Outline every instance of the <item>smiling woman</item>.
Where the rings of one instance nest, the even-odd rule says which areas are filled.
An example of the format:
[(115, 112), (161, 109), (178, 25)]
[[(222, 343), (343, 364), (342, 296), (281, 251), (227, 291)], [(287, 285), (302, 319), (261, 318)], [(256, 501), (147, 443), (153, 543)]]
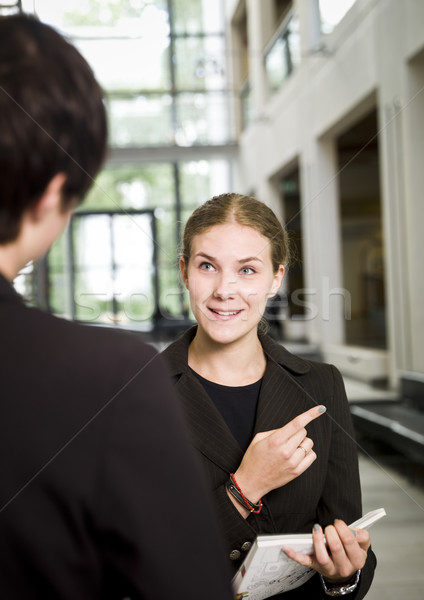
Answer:
[[(236, 570), (259, 533), (304, 533), (313, 530), (314, 554), (312, 559), (289, 550), (290, 558), (315, 569), (316, 575), (297, 589), (283, 594), (285, 599), (322, 598), (326, 595), (339, 595), (343, 587), (355, 592), (355, 600), (363, 598), (371, 583), (375, 566), (368, 533), (360, 530), (355, 537), (346, 524), (361, 516), (361, 497), (356, 450), (350, 413), (341, 377), (334, 367), (303, 360), (293, 355), (262, 332), (259, 327), (268, 299), (277, 293), (283, 279), (288, 253), (286, 232), (270, 208), (254, 198), (237, 194), (224, 194), (213, 198), (197, 208), (188, 220), (184, 231), (180, 269), (197, 323), (164, 351), (186, 414), (193, 441), (205, 470), (226, 539), (229, 559)], [(324, 528), (329, 550), (324, 543)]]
[(192, 311), (199, 324), (198, 334), (195, 346), (213, 342), (230, 344), (240, 352), (249, 338), (257, 339), (257, 326), (263, 315), (268, 298), (275, 295), (280, 286), (284, 272), (284, 266), (280, 264), (275, 274), (272, 267), (270, 243), (266, 237), (253, 228), (232, 222), (214, 226), (195, 236), (192, 242), (192, 256), (187, 263), (184, 258), (180, 258), (180, 267), (184, 282), (189, 291)]

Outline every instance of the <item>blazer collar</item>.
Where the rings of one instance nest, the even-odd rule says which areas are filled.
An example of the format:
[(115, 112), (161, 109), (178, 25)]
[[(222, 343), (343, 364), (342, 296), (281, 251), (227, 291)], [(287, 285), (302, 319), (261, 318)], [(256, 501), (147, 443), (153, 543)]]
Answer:
[[(176, 388), (184, 407), (186, 417), (191, 430), (194, 443), (198, 450), (227, 472), (231, 472), (239, 466), (243, 456), (243, 452), (218, 411), (201, 384), (191, 372), (188, 366), (188, 347), (196, 333), (197, 325), (189, 329), (163, 352), (172, 376), (176, 379)], [(303, 388), (297, 380), (299, 375), (307, 373), (310, 369), (309, 362), (293, 355), (280, 345), (267, 336), (259, 335), (267, 360), (267, 368), (263, 380), (259, 399), (254, 433), (265, 431), (281, 427), (309, 407)]]
[[(284, 368), (295, 374), (300, 375), (308, 373), (310, 369), (309, 362), (297, 356), (292, 354), (281, 345), (273, 340), (267, 335), (260, 334), (259, 338), (268, 360), (280, 365)], [(197, 326), (193, 326), (184, 332), (175, 342), (165, 349), (164, 354), (168, 362), (172, 375), (177, 376), (189, 371), (188, 362), (188, 348), (195, 335), (197, 330)]]
[(22, 303), (23, 299), (17, 292), (10, 281), (8, 280), (0, 273), (0, 301), (4, 302), (5, 301), (9, 301)]

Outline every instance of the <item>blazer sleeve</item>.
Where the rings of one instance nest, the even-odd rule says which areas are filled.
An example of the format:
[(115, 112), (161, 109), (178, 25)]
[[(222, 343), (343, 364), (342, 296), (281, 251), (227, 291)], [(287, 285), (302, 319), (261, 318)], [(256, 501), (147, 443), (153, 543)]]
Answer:
[[(331, 446), (330, 447), (327, 474), (317, 514), (318, 521), (323, 527), (334, 522), (334, 518), (341, 518), (348, 524), (362, 516), (362, 506), (357, 447), (349, 406), (341, 374), (335, 367), (331, 366), (333, 381), (333, 393), (331, 405), (327, 412), (332, 424)], [(368, 551), (367, 560), (361, 574), (360, 581), (356, 590), (348, 596), (352, 600), (361, 600), (367, 593), (372, 582), (376, 565), (376, 558), (371, 548)], [(329, 598), (324, 593), (322, 598)]]
[[(326, 474), (316, 514), (316, 520), (323, 528), (334, 522), (334, 518), (341, 518), (348, 523), (352, 522), (362, 515), (361, 494), (356, 442), (348, 403), (341, 374), (335, 367), (319, 365), (317, 375), (310, 380), (315, 384), (320, 379), (323, 386), (320, 398), (326, 398), (324, 403), (327, 404), (327, 416), (331, 421), (330, 445), (328, 452)], [(324, 600), (330, 598), (324, 592), (319, 575), (315, 574), (308, 582), (292, 591), (276, 596), (285, 600), (303, 600), (307, 598), (318, 600)], [(372, 582), (376, 565), (376, 558), (371, 548), (368, 551), (366, 563), (362, 570), (358, 585), (355, 591), (345, 596), (351, 600), (360, 600), (366, 596)], [(318, 420), (317, 426), (324, 424)], [(329, 435), (323, 430), (322, 435)]]
[(119, 392), (97, 421), (103, 421), (103, 428), (99, 432), (98, 466), (95, 490), (96, 506), (101, 506), (95, 517), (97, 531), (102, 543), (106, 564), (119, 580), (126, 583), (128, 596), (150, 600), (168, 599), (172, 597), (196, 600), (200, 597), (211, 600), (232, 598), (229, 570), (203, 474), (191, 447), (181, 411), (170, 382), (165, 375), (165, 366), (161, 357), (152, 355), (147, 357), (142, 367), (138, 364), (127, 375)]

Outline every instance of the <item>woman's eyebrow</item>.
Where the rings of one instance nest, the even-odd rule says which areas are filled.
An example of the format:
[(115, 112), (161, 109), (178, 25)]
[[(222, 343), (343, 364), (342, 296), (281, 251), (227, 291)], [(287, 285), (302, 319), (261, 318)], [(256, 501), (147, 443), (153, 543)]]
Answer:
[[(242, 258), (237, 261), (239, 264), (243, 264), (249, 262), (257, 261), (262, 263), (263, 261), (260, 257), (256, 256), (252, 256), (250, 257)], [(207, 254), (201, 251), (197, 253), (193, 256), (203, 258), (212, 262), (216, 262), (218, 260), (217, 258)]]
[(253, 257), (242, 258), (244, 259), (239, 259), (238, 263), (243, 263), (256, 261), (263, 262), (263, 260), (257, 256), (251, 256)]
[(195, 254), (195, 257), (201, 257), (206, 259), (210, 261), (214, 261), (218, 260), (214, 257), (210, 256), (203, 252), (199, 252)]

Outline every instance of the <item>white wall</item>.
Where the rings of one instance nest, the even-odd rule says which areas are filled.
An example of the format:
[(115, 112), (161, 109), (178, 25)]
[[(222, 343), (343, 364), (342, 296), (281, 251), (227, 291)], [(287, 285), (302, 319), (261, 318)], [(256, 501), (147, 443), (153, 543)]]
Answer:
[[(325, 40), (325, 52), (307, 53), (308, 40), (303, 42), (304, 53), (302, 63), (274, 96), (268, 99), (264, 91), (254, 93), (256, 121), (241, 134), (238, 179), (240, 191), (254, 191), (263, 200), (275, 206), (275, 192), (269, 182), (295, 160), (299, 161), (302, 191), (306, 286), (316, 290), (320, 317), (308, 323), (309, 340), (322, 344), (344, 344), (343, 299), (332, 292), (342, 287), (342, 273), (334, 138), (374, 107), (378, 109), (380, 127), (379, 136), (382, 200), (386, 263), (388, 345), (391, 382), (395, 386), (399, 370), (424, 371), (424, 269), (422, 265), (424, 209), (424, 74), (424, 0), (357, 0), (338, 27)], [(300, 18), (306, 19), (312, 0), (294, 0)], [(251, 85), (263, 85), (263, 74), (257, 64), (251, 71)], [(257, 16), (261, 0), (248, 0), (246, 7)], [(330, 315), (324, 314), (329, 293), (332, 300)], [(249, 31), (255, 31), (255, 21), (250, 20)], [(309, 22), (300, 31), (312, 31)], [(254, 40), (260, 40), (259, 29)]]

